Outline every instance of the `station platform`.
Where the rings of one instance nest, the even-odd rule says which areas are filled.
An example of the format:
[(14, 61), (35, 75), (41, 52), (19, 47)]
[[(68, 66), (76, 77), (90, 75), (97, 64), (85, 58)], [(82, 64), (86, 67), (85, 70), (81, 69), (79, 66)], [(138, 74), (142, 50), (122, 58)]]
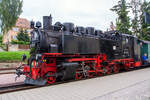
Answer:
[(90, 79), (72, 82), (55, 85), (51, 85), (53, 86), (39, 88), (27, 90), (16, 92), (9, 93), (0, 95), (0, 100), (150, 100), (149, 98), (150, 96), (150, 68), (144, 68), (146, 69), (142, 69), (128, 72), (111, 75)]
[(2, 74), (4, 75), (0, 75), (0, 87), (10, 84), (15, 84), (23, 82), (25, 80), (25, 76), (20, 76), (22, 77), (17, 78), (17, 80), (15, 80), (16, 74)]

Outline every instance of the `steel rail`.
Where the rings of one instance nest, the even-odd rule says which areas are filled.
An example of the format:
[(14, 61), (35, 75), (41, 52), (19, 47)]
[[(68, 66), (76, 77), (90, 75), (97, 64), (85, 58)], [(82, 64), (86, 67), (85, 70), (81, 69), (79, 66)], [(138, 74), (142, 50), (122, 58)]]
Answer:
[[(73, 80), (65, 81), (57, 82), (53, 84), (49, 85), (40, 86), (26, 85), (22, 83), (21, 84), (13, 85), (6, 86), (2, 87), (0, 87), (0, 94), (8, 93), (13, 92), (22, 91), (23, 90), (27, 90), (31, 89), (36, 88), (46, 87), (55, 85), (69, 83), (70, 82), (74, 82), (84, 80), (96, 78), (101, 77), (108, 76), (108, 75), (105, 75), (101, 76), (96, 76), (92, 78), (85, 78), (78, 80)], [(145, 66), (143, 67), (135, 68), (128, 71), (122, 71), (117, 74), (119, 74), (128, 72), (132, 71), (136, 71), (142, 69), (147, 68), (150, 66)], [(110, 74), (109, 75), (115, 75), (114, 74), (114, 73)]]

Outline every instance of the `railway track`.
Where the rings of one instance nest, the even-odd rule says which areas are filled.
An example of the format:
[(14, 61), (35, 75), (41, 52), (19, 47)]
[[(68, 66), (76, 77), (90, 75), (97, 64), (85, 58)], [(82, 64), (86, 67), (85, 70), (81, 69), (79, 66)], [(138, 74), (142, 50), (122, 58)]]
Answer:
[[(0, 94), (2, 94), (7, 93), (20, 91), (25, 90), (31, 89), (44, 87), (51, 86), (55, 85), (68, 83), (71, 82), (79, 81), (84, 80), (88, 80), (85, 78), (84, 78), (80, 80), (72, 80), (60, 82), (56, 82), (56, 83), (50, 85), (40, 86), (26, 85), (22, 82), (19, 84), (12, 84), (14, 85), (10, 84), (2, 87), (0, 87)], [(117, 74), (120, 74), (126, 72), (140, 70), (141, 69), (147, 68), (150, 66), (144, 66), (140, 68), (134, 68), (134, 70), (133, 69), (128, 71), (122, 71)], [(102, 75), (104, 76), (100, 76), (98, 77), (103, 77), (107, 75)], [(110, 74), (108, 75), (114, 75), (112, 74), (114, 73)], [(96, 76), (94, 77), (93, 78), (97, 78)], [(90, 78), (87, 79), (93, 79), (91, 78)]]
[(11, 86), (0, 87), (0, 94), (8, 93), (13, 92), (19, 91), (23, 90), (30, 89), (38, 87), (39, 86), (36, 86), (26, 85), (22, 83), (23, 84), (13, 85), (12, 86), (10, 85)]
[[(0, 94), (8, 93), (13, 92), (15, 92), (23, 90), (27, 90), (31, 89), (44, 87), (56, 85), (60, 84), (64, 83), (62, 84), (75, 81), (80, 81), (78, 80), (68, 80), (70, 81), (57, 82), (53, 84), (49, 85), (40, 86), (26, 85), (22, 83), (16, 85), (12, 85), (1, 87), (0, 88)], [(84, 80), (83, 78), (82, 80)]]
[(15, 67), (11, 68), (0, 68), (0, 71), (5, 70), (15, 70), (17, 68)]
[(15, 74), (16, 71), (16, 67), (12, 67), (14, 68), (0, 68), (0, 75), (5, 74)]

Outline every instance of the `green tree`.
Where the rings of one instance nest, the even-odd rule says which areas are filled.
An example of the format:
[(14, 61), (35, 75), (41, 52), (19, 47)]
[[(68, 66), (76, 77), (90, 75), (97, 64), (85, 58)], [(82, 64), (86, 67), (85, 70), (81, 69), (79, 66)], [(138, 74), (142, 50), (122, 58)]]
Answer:
[(24, 32), (21, 28), (21, 30), (18, 34), (17, 37), (18, 41), (20, 41), (29, 42), (29, 38), (28, 34), (26, 30)]
[(10, 29), (14, 26), (15, 26), (17, 20), (19, 16), (22, 12), (22, 7), (23, 1), (21, 0), (1, 0), (0, 3), (0, 18), (1, 22), (0, 25), (3, 35), (4, 38), (6, 35), (6, 38), (8, 34), (7, 34)]
[(140, 19), (139, 21), (140, 17), (139, 16), (141, 12), (140, 13), (141, 0), (131, 0), (131, 2), (129, 4), (131, 5), (133, 17), (132, 22), (131, 26), (132, 24), (132, 28), (133, 34), (139, 37), (140, 29)]
[(140, 38), (144, 40), (149, 40), (150, 42), (150, 25), (146, 23), (145, 22), (145, 15), (144, 14), (145, 12), (150, 13), (150, 2), (144, 1), (141, 6), (141, 12), (142, 12), (140, 16), (141, 30), (140, 28), (141, 35), (140, 33)]
[(2, 35), (0, 35), (0, 44), (2, 44)]
[(111, 8), (111, 11), (113, 11), (117, 13), (118, 17), (116, 20), (116, 29), (120, 31), (121, 33), (132, 34), (130, 30), (129, 30), (131, 26), (130, 23), (130, 19), (128, 15), (129, 11), (127, 10), (131, 7), (129, 6), (128, 5), (125, 0), (120, 0), (117, 5), (113, 6), (113, 8)]

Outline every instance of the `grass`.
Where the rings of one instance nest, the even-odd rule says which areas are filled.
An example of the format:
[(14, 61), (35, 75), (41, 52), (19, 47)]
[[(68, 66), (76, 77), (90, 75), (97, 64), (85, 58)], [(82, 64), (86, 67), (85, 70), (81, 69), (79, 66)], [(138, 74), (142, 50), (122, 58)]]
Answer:
[(29, 51), (21, 51), (13, 52), (9, 52), (3, 51), (5, 52), (0, 52), (0, 62), (16, 62), (21, 61), (21, 56), (24, 54), (26, 54), (28, 59), (29, 55)]

